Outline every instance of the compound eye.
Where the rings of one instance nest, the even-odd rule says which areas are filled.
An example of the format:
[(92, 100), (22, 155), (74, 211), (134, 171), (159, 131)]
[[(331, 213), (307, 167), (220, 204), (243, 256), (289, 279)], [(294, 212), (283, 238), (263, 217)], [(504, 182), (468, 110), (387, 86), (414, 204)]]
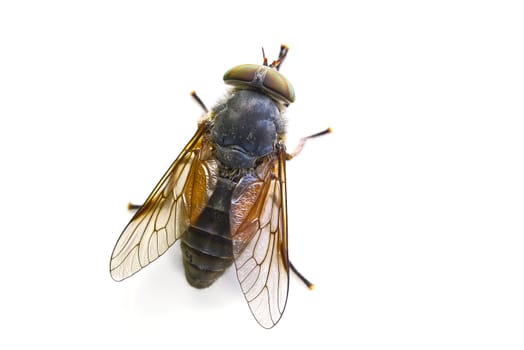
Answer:
[(291, 84), (284, 76), (274, 69), (265, 66), (250, 64), (245, 64), (234, 67), (225, 73), (224, 78), (223, 78), (226, 83), (234, 86), (249, 86), (261, 89), (271, 95), (279, 99), (289, 103), (294, 102), (295, 98), (294, 90)]
[(265, 77), (263, 84), (265, 88), (277, 94), (282, 97), (289, 102), (294, 102), (295, 98), (295, 95), (293, 87), (289, 81), (281, 74), (277, 71), (273, 69), (269, 69)]
[(254, 79), (259, 68), (259, 65), (249, 64), (241, 65), (232, 68), (225, 73), (223, 79), (227, 83), (232, 85), (236, 85), (235, 82), (251, 83)]

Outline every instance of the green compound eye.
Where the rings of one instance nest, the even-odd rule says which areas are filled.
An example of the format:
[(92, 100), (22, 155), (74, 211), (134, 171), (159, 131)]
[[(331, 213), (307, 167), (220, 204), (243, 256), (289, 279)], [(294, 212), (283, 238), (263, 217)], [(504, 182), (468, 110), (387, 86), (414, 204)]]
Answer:
[(224, 78), (224, 82), (230, 85), (237, 86), (248, 86), (262, 89), (263, 91), (268, 93), (276, 98), (288, 103), (294, 102), (295, 98), (295, 93), (292, 85), (285, 77), (276, 70), (266, 66), (251, 64), (245, 64), (234, 67), (225, 73)]

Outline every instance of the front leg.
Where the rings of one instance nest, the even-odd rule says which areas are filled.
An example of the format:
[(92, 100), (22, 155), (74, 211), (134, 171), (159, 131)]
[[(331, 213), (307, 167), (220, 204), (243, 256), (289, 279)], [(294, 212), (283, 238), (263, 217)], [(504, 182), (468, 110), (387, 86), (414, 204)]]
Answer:
[(290, 160), (299, 154), (302, 150), (307, 140), (333, 132), (331, 128), (328, 128), (320, 132), (304, 137), (300, 139), (298, 144), (294, 151), (290, 154), (286, 154), (286, 160)]

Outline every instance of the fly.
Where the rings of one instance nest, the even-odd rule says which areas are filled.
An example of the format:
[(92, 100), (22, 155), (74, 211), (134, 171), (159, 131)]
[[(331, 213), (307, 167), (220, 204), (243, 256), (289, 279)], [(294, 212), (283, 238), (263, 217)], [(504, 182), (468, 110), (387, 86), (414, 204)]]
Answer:
[(302, 139), (294, 152), (287, 154), (285, 144), (286, 125), (283, 115), (288, 106), (296, 99), (292, 84), (278, 71), (288, 52), (288, 48), (282, 44), (278, 58), (269, 65), (265, 56), (262, 65), (246, 64), (233, 67), (224, 74), (224, 82), (233, 88), (210, 111), (196, 94), (191, 94), (205, 111), (205, 116), (199, 121), (197, 131), (141, 206), (131, 205), (130, 208), (137, 210), (117, 241), (110, 260), (110, 274), (114, 280), (120, 281), (132, 276), (160, 256), (179, 239), (181, 246), (186, 279), (195, 288), (206, 288), (215, 282), (229, 266), (234, 265), (242, 291), (253, 315), (262, 327), (271, 328), (279, 321), (284, 311), (287, 300), (290, 270), (294, 271), (309, 288), (314, 286), (293, 267), (288, 257), (286, 189), (286, 162), (298, 154), (307, 139), (330, 133), (329, 129)]

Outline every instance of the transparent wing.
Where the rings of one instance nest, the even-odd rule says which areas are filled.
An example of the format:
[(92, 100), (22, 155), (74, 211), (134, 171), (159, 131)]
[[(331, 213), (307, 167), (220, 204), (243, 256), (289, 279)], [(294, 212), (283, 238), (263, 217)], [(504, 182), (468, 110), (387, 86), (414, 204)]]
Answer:
[(257, 175), (247, 176), (242, 179), (235, 190), (232, 202), (231, 222), (233, 245), (233, 249), (238, 279), (253, 316), (263, 328), (272, 328), (280, 319), (284, 311), (287, 299), (289, 282), (289, 269), (287, 235), (287, 222), (285, 172), (285, 149), (283, 145), (279, 145), (276, 157), (270, 159), (262, 165)]
[(206, 201), (206, 198), (211, 191), (210, 187), (216, 183), (215, 164), (211, 161), (205, 161), (204, 155), (208, 147), (203, 139), (205, 127), (201, 125), (196, 133), (156, 186), (145, 202), (135, 214), (120, 236), (114, 248), (110, 262), (110, 274), (114, 280), (120, 281), (131, 276), (163, 254), (183, 233), (192, 219), (198, 215)]

